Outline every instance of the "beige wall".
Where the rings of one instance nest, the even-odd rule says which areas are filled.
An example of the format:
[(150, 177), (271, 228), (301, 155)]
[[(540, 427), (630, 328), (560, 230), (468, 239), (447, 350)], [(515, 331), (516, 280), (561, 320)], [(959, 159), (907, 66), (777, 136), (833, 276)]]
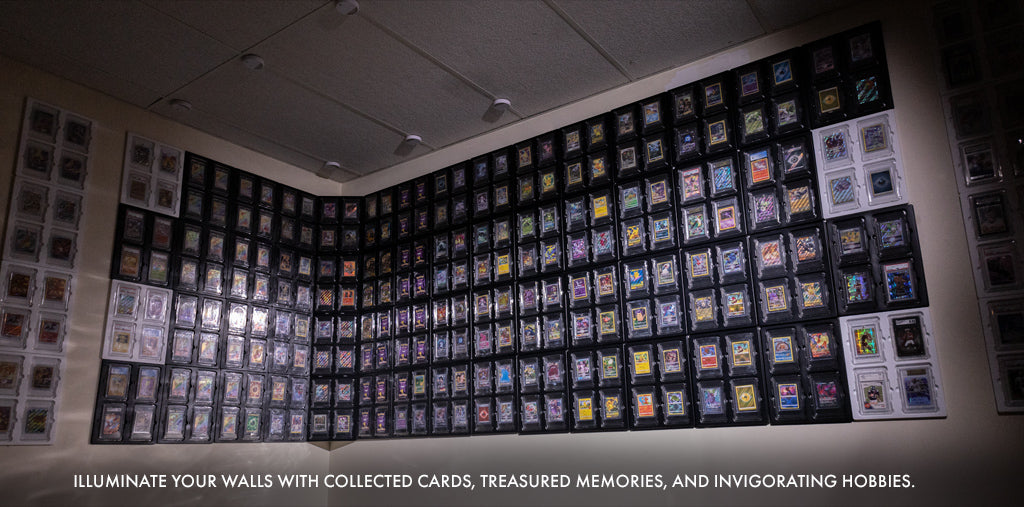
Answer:
[(353, 443), (329, 452), (310, 444), (91, 446), (88, 437), (97, 379), (118, 186), (126, 131), (133, 131), (311, 191), (322, 181), (281, 163), (0, 57), (0, 209), (6, 210), (24, 98), (28, 95), (96, 119), (98, 127), (83, 236), (83, 265), (74, 304), (67, 376), (54, 447), (0, 447), (0, 504), (67, 503), (73, 473), (229, 473), (407, 473), (412, 475), (442, 473), (831, 473), (836, 474), (909, 473), (916, 488), (883, 490), (553, 490), (348, 490), (119, 491), (115, 494), (81, 490), (75, 499), (94, 504), (115, 498), (120, 503), (284, 504), (293, 505), (426, 503), (431, 504), (645, 504), (710, 503), (783, 505), (807, 503), (971, 504), (1021, 493), (1019, 471), (1024, 449), (1024, 418), (996, 415), (962, 222), (938, 94), (927, 4), (908, 1), (864, 4), (764, 38), (701, 61), (562, 108), (395, 167), (376, 176), (342, 184), (337, 193), (364, 194), (723, 70), (878, 18), (882, 18), (911, 203), (915, 204), (949, 417), (944, 419), (806, 426), (676, 430), (582, 435), (499, 436)]
[[(240, 473), (266, 473), (284, 469), (298, 473), (321, 473), (328, 467), (329, 452), (313, 445), (289, 444), (110, 446), (89, 445), (89, 436), (98, 380), (109, 277), (126, 133), (130, 131), (311, 191), (333, 183), (291, 166), (160, 117), (101, 94), (0, 56), (0, 210), (0, 217), (5, 221), (26, 95), (95, 120), (93, 155), (80, 239), (80, 268), (72, 304), (62, 402), (57, 411), (56, 444), (51, 446), (0, 447), (0, 505), (51, 503), (105, 504), (113, 497), (108, 490), (103, 496), (92, 490), (73, 490), (72, 475), (90, 473), (222, 473), (238, 466)], [(251, 501), (261, 504), (324, 505), (327, 491), (249, 490), (175, 491), (152, 489), (116, 492), (118, 502), (141, 504), (174, 501), (184, 503), (201, 497), (204, 503), (239, 503)]]

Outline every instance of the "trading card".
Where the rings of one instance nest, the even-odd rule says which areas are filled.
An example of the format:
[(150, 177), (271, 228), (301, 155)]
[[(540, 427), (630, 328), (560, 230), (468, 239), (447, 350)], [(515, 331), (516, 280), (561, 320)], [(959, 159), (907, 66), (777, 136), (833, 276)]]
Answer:
[(741, 318), (747, 315), (746, 300), (746, 290), (730, 291), (723, 289), (723, 305), (727, 319)]
[(618, 339), (617, 312), (617, 308), (599, 308), (597, 317), (598, 321), (598, 325), (599, 341), (605, 341), (609, 339)]
[(705, 415), (720, 415), (724, 414), (724, 399), (722, 386), (717, 384), (705, 385), (702, 384), (699, 388), (699, 392), (701, 405), (701, 412)]
[(647, 419), (652, 419), (657, 417), (657, 413), (654, 398), (654, 394), (648, 389), (644, 389), (633, 389), (634, 393), (636, 417), (640, 420)]
[(792, 336), (787, 335), (783, 336), (772, 336), (771, 339), (770, 344), (772, 348), (772, 355), (773, 363), (778, 364), (789, 363), (793, 363), (795, 359), (793, 348), (794, 345)]
[(693, 241), (709, 237), (708, 230), (708, 223), (705, 208), (701, 205), (684, 209), (685, 233), (685, 237), (686, 241)]
[(780, 411), (797, 411), (801, 409), (801, 402), (800, 385), (797, 383), (778, 383), (778, 405)]
[(905, 232), (904, 221), (900, 218), (889, 220), (877, 222), (878, 228), (878, 235), (879, 243), (882, 249), (891, 249), (906, 246), (907, 242)]
[(662, 391), (662, 397), (664, 402), (665, 419), (682, 417), (686, 415), (685, 403), (686, 397), (686, 392), (684, 386), (680, 385), (674, 386), (663, 386)]
[(108, 370), (106, 382), (106, 387), (105, 398), (110, 399), (123, 400), (127, 398), (129, 380), (131, 369), (130, 365), (111, 364)]
[(758, 411), (756, 387), (752, 384), (742, 384), (738, 385), (734, 385), (734, 392), (737, 411), (742, 412)]
[(961, 146), (960, 150), (963, 163), (965, 182), (969, 185), (980, 183), (996, 179), (1000, 176), (998, 167), (990, 139), (985, 141), (972, 144), (966, 144)]
[(621, 421), (623, 417), (622, 408), (623, 408), (621, 391), (617, 390), (601, 390), (601, 402), (600, 406), (601, 410), (602, 425), (605, 427), (621, 427)]
[(813, 212), (813, 207), (811, 193), (811, 188), (807, 185), (801, 185), (792, 187), (786, 189), (787, 204), (787, 208), (790, 216), (803, 214)]
[(194, 401), (197, 403), (212, 403), (214, 394), (214, 388), (216, 380), (216, 372), (201, 370), (196, 375)]
[(694, 325), (701, 323), (710, 323), (714, 322), (716, 313), (713, 296), (708, 295), (698, 296), (691, 293), (691, 302)]
[(1016, 272), (1017, 257), (1014, 243), (1008, 242), (987, 245), (980, 247), (979, 251), (982, 264), (982, 270), (985, 276), (986, 286), (991, 289), (1002, 289), (1017, 286), (1019, 281)]
[(841, 106), (840, 93), (838, 87), (834, 86), (818, 90), (818, 108), (820, 113), (824, 114), (840, 110)]
[(873, 123), (860, 127), (860, 135), (861, 147), (865, 154), (870, 154), (875, 152), (884, 151), (889, 149), (889, 142), (887, 125), (883, 122), (881, 123)]
[(778, 200), (773, 190), (754, 194), (752, 206), (754, 222), (759, 225), (771, 224), (778, 221), (779, 214), (778, 205)]
[(759, 244), (758, 249), (759, 257), (763, 268), (784, 267), (784, 258), (782, 254), (783, 250), (781, 240), (771, 240)]
[(819, 332), (807, 332), (807, 343), (808, 349), (811, 359), (826, 359), (830, 358), (834, 355), (832, 339), (830, 333), (818, 331)]
[(971, 201), (976, 229), (977, 237), (988, 237), (1003, 234), (1009, 231), (1009, 226), (1006, 211), (1005, 195), (1002, 193), (993, 193), (980, 196), (971, 196)]
[(730, 353), (732, 369), (749, 366), (753, 365), (751, 341), (747, 338), (742, 340), (730, 340)]
[(909, 301), (917, 299), (916, 283), (910, 262), (896, 262), (882, 265), (882, 269), (884, 278), (886, 285), (887, 302)]
[(723, 280), (726, 276), (741, 275), (744, 273), (745, 256), (742, 249), (742, 245), (734, 247), (724, 247), (720, 246), (716, 247), (720, 263), (721, 277)]
[(930, 367), (926, 366), (910, 367), (899, 369), (900, 381), (903, 392), (903, 400), (906, 410), (910, 411), (925, 410), (933, 410), (938, 407), (933, 388), (933, 381)]
[[(111, 323), (110, 338), (108, 342), (107, 352), (112, 355), (130, 355), (131, 351), (135, 325), (131, 323), (115, 321)], [(5, 313), (3, 327), (3, 333), (4, 337), (16, 337), (22, 332), (19, 321), (12, 318), (16, 316), (11, 313)], [(189, 343), (189, 354), (191, 354), (191, 343)], [(14, 329), (15, 323), (19, 327)]]
[(898, 357), (912, 357), (924, 355), (926, 352), (924, 338), (924, 334), (921, 317), (917, 316), (892, 317), (893, 338), (896, 348), (896, 353)]
[(648, 210), (653, 210), (669, 203), (670, 197), (670, 184), (668, 180), (664, 178), (647, 179), (647, 192)]
[(704, 344), (697, 344), (697, 352), (699, 363), (698, 363), (701, 370), (715, 370), (719, 369), (719, 363), (718, 346), (713, 343), (706, 343)]
[(743, 126), (744, 142), (749, 142), (752, 138), (760, 135), (766, 133), (766, 125), (764, 107), (759, 105), (742, 111)]
[(768, 286), (764, 286), (764, 296), (768, 312), (783, 312), (788, 310), (789, 306), (789, 299), (786, 287), (785, 285), (772, 285)]
[(879, 357), (880, 350), (878, 343), (878, 335), (876, 326), (872, 324), (861, 324), (853, 327), (853, 337), (855, 353), (857, 357)]
[(811, 281), (809, 282), (799, 282), (799, 286), (801, 295), (800, 303), (802, 308), (806, 309), (815, 308), (820, 308), (825, 306), (823, 291), (823, 283), (820, 281)]
[(889, 406), (889, 393), (888, 384), (884, 371), (871, 371), (862, 372), (857, 374), (857, 384), (862, 404), (862, 413), (868, 414), (876, 412), (888, 412), (892, 410)]
[(863, 229), (858, 226), (851, 227), (839, 230), (840, 253), (844, 256), (861, 253), (867, 251), (867, 241)]
[[(895, 186), (894, 179), (891, 168), (887, 167), (877, 171), (868, 171), (868, 178), (870, 182), (870, 192), (872, 196), (876, 197), (889, 195), (895, 193)], [(889, 164), (882, 164), (887, 166)]]
[(217, 354), (217, 347), (219, 338), (217, 334), (207, 333), (202, 333), (200, 337), (198, 355), (196, 361), (201, 364), (212, 365), (216, 364)]

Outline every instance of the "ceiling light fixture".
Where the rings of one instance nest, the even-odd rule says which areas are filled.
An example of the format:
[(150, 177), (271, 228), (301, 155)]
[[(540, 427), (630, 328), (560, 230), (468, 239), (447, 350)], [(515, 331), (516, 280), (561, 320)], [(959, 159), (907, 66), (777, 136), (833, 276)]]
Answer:
[(320, 170), (316, 173), (319, 177), (331, 179), (335, 174), (341, 170), (341, 167), (339, 163), (334, 161), (325, 161)]
[(504, 98), (497, 98), (491, 103), (491, 108), (502, 112), (507, 111), (511, 107), (511, 103), (508, 99)]
[(248, 69), (253, 70), (261, 70), (265, 67), (265, 62), (263, 58), (255, 54), (249, 53), (241, 57), (241, 61)]
[(357, 0), (339, 0), (335, 3), (335, 7), (338, 12), (344, 15), (353, 15), (357, 13), (359, 9), (359, 4)]
[(511, 101), (505, 98), (496, 98), (485, 112), (482, 119), (487, 122), (495, 122), (507, 111), (511, 108)]
[(188, 112), (192, 110), (193, 106), (189, 101), (181, 99), (172, 99), (169, 101), (169, 105), (176, 110), (184, 112)]
[(408, 134), (398, 146), (393, 154), (400, 156), (408, 156), (416, 147), (422, 143), (422, 139), (419, 135), (413, 134)]

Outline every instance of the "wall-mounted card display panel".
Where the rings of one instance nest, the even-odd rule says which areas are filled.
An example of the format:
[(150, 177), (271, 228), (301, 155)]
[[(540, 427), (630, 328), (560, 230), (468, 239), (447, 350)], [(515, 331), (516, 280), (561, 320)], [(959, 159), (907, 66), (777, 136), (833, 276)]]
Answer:
[(184, 168), (184, 153), (182, 149), (129, 132), (127, 136), (123, 169), (120, 199), (122, 203), (174, 217), (179, 215)]
[(59, 408), (69, 335), (68, 324), (83, 239), (80, 233), (87, 181), (93, 152), (95, 121), (70, 111), (29, 98), (26, 102), (9, 210), (1, 272), (3, 292), (0, 296), (0, 401), (0, 440), (7, 444), (22, 445), (51, 444), (55, 436), (56, 412)]
[(899, 147), (899, 139), (893, 111), (880, 113), (812, 130), (823, 216), (827, 218), (843, 215), (859, 213), (908, 202), (907, 187)]
[(940, 50), (936, 54), (943, 91), (943, 99), (950, 148), (979, 302), (997, 407), (1000, 412), (1024, 412), (1024, 390), (1021, 383), (1024, 352), (1019, 335), (1021, 313), (1014, 306), (1024, 295), (1024, 267), (1020, 246), (1024, 233), (1024, 152), (1024, 124), (1021, 120), (1022, 72), (1018, 63), (1024, 54), (1019, 35), (1024, 24), (1020, 7), (1007, 2), (1007, 9), (995, 9), (999, 4), (970, 4), (955, 2), (936, 2), (931, 9)]
[(848, 376), (851, 408), (854, 420), (945, 417), (946, 409), (931, 318), (928, 307), (842, 317), (839, 322)]

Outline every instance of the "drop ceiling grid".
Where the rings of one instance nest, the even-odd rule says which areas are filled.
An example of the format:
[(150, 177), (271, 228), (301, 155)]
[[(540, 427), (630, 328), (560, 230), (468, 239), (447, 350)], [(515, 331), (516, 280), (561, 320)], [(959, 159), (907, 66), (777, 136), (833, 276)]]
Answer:
[[(153, 90), (139, 84), (130, 82), (60, 53), (56, 50), (41, 46), (34, 41), (29, 40), (19, 35), (0, 28), (0, 41), (2, 41), (2, 53), (13, 60), (28, 64), (57, 76), (61, 76), (141, 108), (145, 107), (161, 96), (161, 92)], [(55, 97), (47, 101), (57, 103), (61, 101)], [(4, 76), (4, 79), (18, 79), (14, 76)], [(46, 98), (38, 96), (41, 100)]]
[(235, 119), (232, 123), (238, 127), (296, 150), (328, 160), (336, 160), (344, 167), (364, 175), (368, 169), (396, 163), (402, 159), (392, 153), (402, 140), (403, 136), (348, 110), (339, 104), (276, 75), (270, 72), (252, 72), (239, 63), (225, 65), (180, 90), (179, 96), (193, 103), (194, 107), (214, 116)]
[[(285, 146), (276, 139), (271, 139), (252, 132), (240, 126), (231, 124), (218, 117), (196, 108), (188, 112), (183, 112), (163, 101), (154, 105), (151, 110), (170, 119), (204, 132), (219, 132), (218, 136), (237, 145), (242, 146), (295, 167), (307, 168), (310, 173), (323, 164), (323, 156), (303, 152), (294, 147)], [(259, 168), (239, 166), (243, 169), (284, 182), (288, 182), (289, 174), (269, 174), (261, 173)], [(334, 178), (338, 182), (347, 181), (359, 176), (356, 171), (343, 168), (341, 174)], [(202, 155), (217, 158), (211, 153), (205, 153), (200, 147), (190, 150)], [(304, 190), (315, 192), (316, 189), (305, 188)]]
[(425, 143), (432, 147), (446, 145), (472, 135), (488, 126), (480, 119), (491, 100), (432, 62), (380, 30), (360, 16), (339, 17), (331, 8), (313, 14), (256, 46), (253, 51), (265, 58), (267, 65), (265, 71), (279, 74), (328, 97), (335, 101), (403, 134), (415, 133), (422, 136)]
[(538, 0), (507, 2), (490, 0), (477, 2), (439, 1), (403, 3), (366, 0), (359, 15), (369, 17), (495, 96), (509, 98), (518, 112), (528, 116), (626, 82), (625, 78), (586, 41), (544, 3)]
[(758, 36), (764, 33), (750, 8), (745, 2), (737, 0), (693, 0), (684, 2), (660, 0), (651, 0), (628, 2), (581, 0), (550, 0), (568, 14), (584, 30), (589, 34), (636, 79), (691, 61)]
[(333, 0), (247, 0), (243, 2), (236, 0), (145, 0), (149, 6), (190, 26), (236, 51), (243, 51), (257, 44), (277, 32), (321, 7), (328, 6), (333, 10)]
[(69, 2), (34, 0), (30, 2), (6, 2), (1, 6), (4, 15), (0, 17), (0, 29), (24, 37), (39, 46), (107, 73), (117, 78), (164, 94), (176, 89), (231, 57), (234, 51), (191, 27), (138, 2)]

